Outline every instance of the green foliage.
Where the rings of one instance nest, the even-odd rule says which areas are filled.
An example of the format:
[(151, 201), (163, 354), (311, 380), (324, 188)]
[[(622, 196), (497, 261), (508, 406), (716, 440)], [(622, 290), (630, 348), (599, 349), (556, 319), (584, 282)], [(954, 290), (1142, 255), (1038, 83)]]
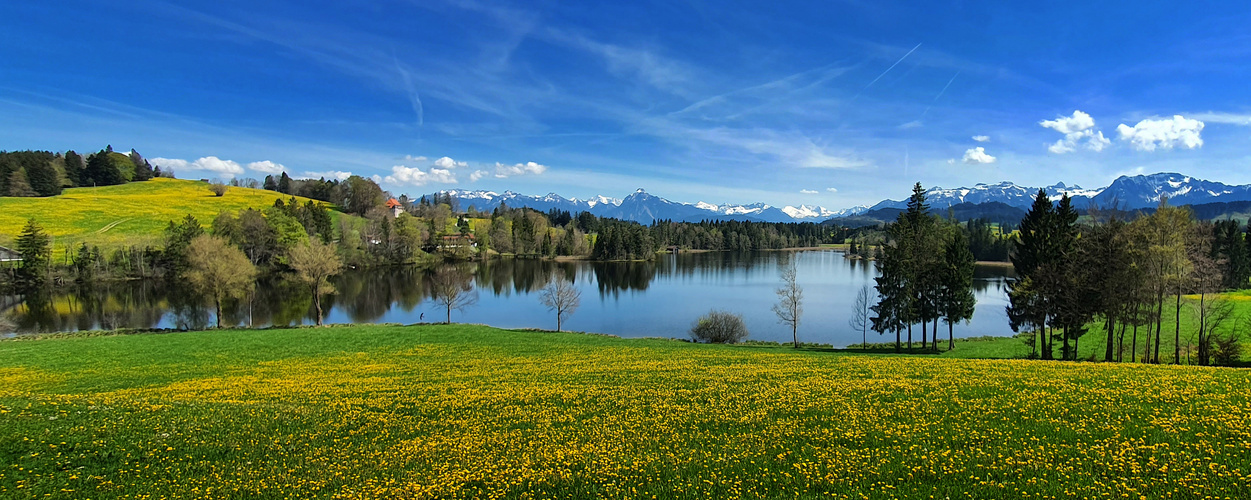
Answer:
[(28, 290), (37, 289), (46, 283), (51, 253), (51, 238), (34, 219), (29, 219), (16, 242), (16, 250), (22, 255), (22, 260), (17, 269), (17, 279), (18, 285)]
[(171, 220), (165, 231), (164, 258), (164, 264), (168, 271), (171, 278), (182, 278), (188, 269), (189, 263), (187, 259), (187, 253), (192, 241), (203, 234), (203, 229), (197, 219), (188, 213), (178, 224)]
[(732, 344), (743, 342), (749, 336), (749, 332), (744, 322), (741, 314), (732, 313), (728, 311), (713, 310), (698, 318), (692, 326), (689, 332), (691, 339), (698, 342)]
[(297, 277), (303, 282), (310, 286), (310, 291), (316, 312), (316, 324), (321, 326), (323, 314), (321, 299), (323, 295), (334, 293), (335, 289), (327, 280), (342, 271), (343, 263), (333, 247), (316, 240), (311, 240), (298, 245), (290, 251), (289, 264), (296, 272)]
[(222, 328), (222, 301), (231, 298), (242, 298), (253, 289), (258, 272), (241, 251), (222, 238), (209, 235), (201, 234), (192, 239), (186, 251), (187, 270), (185, 276), (189, 285), (199, 294), (212, 300), (215, 307), (217, 327)]

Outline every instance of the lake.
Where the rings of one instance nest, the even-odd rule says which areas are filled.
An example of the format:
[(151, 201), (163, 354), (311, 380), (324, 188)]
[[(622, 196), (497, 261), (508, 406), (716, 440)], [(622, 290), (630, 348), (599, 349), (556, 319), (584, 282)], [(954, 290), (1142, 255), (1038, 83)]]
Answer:
[[(857, 290), (872, 283), (876, 273), (871, 262), (846, 259), (841, 251), (826, 250), (790, 252), (728, 253), (719, 252), (664, 255), (652, 262), (563, 262), (516, 259), (501, 259), (459, 265), (472, 276), (478, 303), (451, 314), (453, 322), (480, 323), (498, 327), (555, 329), (555, 316), (539, 303), (538, 292), (554, 272), (562, 270), (582, 293), (580, 306), (564, 325), (564, 329), (632, 337), (685, 337), (695, 318), (715, 308), (742, 314), (752, 340), (790, 342), (790, 328), (779, 323), (770, 308), (776, 301), (779, 265), (795, 258), (800, 285), (804, 288), (804, 311), (798, 331), (799, 341), (844, 346), (861, 342), (861, 333), (848, 325)], [(202, 301), (160, 282), (107, 283), (96, 287), (56, 290), (48, 297), (32, 300), (12, 296), (0, 298), (0, 308), (17, 333), (87, 330), (105, 328), (146, 328), (199, 329), (214, 325), (214, 311)], [(327, 323), (412, 323), (445, 321), (446, 313), (431, 297), (428, 273), (410, 267), (348, 272), (333, 280), (338, 292), (323, 302)], [(224, 324), (262, 326), (312, 324), (311, 301), (304, 286), (281, 279), (260, 283), (254, 300), (230, 304), (223, 315)], [(955, 326), (956, 337), (1012, 335), (1005, 312), (1010, 266), (978, 266), (975, 279), (976, 311), (971, 322)], [(869, 331), (869, 342), (894, 340)], [(939, 324), (945, 337), (946, 325)]]

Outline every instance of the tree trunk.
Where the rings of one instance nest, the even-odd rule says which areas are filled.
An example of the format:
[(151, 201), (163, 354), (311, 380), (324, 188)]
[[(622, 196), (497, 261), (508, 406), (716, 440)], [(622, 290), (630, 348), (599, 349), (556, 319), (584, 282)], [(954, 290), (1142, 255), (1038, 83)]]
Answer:
[(949, 329), (949, 351), (954, 350), (954, 342), (953, 323), (949, 321), (948, 323)]
[(900, 354), (901, 350), (901, 335), (900, 331), (897, 327), (895, 330), (896, 335), (895, 352)]
[(447, 305), (446, 314), (447, 312), (447, 317), (446, 324), (450, 325), (450, 316), (451, 306), (450, 301)]
[(921, 323), (922, 329), (922, 337), (921, 341), (922, 345), (922, 351), (927, 350), (927, 332), (928, 320), (923, 319)]
[(1175, 319), (1175, 329), (1174, 364), (1180, 364), (1180, 327), (1181, 289), (1179, 288), (1176, 296)]
[(793, 340), (794, 348), (799, 348), (797, 337), (797, 321), (793, 321), (792, 326)]
[(1042, 349), (1041, 357), (1045, 360), (1050, 360), (1054, 359), (1050, 336), (1050, 327), (1045, 325), (1043, 328)]
[(1156, 330), (1153, 361), (1155, 364), (1159, 364), (1159, 355), (1160, 341), (1162, 333), (1162, 319), (1163, 297), (1163, 291), (1161, 290), (1158, 295), (1157, 317), (1156, 322)]
[(1106, 343), (1104, 361), (1109, 362), (1113, 361), (1113, 348), (1115, 329), (1115, 323), (1113, 315), (1108, 315), (1105, 330), (1107, 338)]
[(323, 313), (321, 305), (321, 298), (318, 292), (319, 288), (320, 288), (318, 283), (314, 283), (312, 286), (313, 303), (314, 302), (316, 314), (316, 326), (322, 326), (322, 319)]
[(220, 295), (216, 294), (214, 296), (215, 301), (216, 319), (217, 328), (220, 329), (222, 326), (222, 311)]
[(908, 327), (907, 346), (910, 351), (912, 350), (913, 341), (912, 336), (912, 331), (913, 325), (910, 323)]
[(562, 327), (561, 320), (561, 315), (559, 310), (557, 310), (558, 317), (557, 318), (557, 332), (560, 332)]
[(932, 330), (932, 344), (934, 352), (938, 352), (939, 350), (937, 335), (939, 323), (939, 319), (936, 317), (933, 324)]
[(1136, 322), (1133, 326), (1132, 340), (1131, 359), (1131, 363), (1136, 362), (1137, 346), (1137, 335), (1139, 326)]

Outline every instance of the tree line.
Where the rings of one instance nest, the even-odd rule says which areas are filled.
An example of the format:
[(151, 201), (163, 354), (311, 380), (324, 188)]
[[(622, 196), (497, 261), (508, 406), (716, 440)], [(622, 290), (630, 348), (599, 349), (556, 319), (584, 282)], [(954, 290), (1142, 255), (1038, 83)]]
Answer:
[(948, 350), (954, 347), (954, 324), (972, 319), (976, 301), (973, 291), (973, 276), (976, 260), (970, 249), (965, 231), (955, 221), (934, 216), (925, 201), (925, 190), (917, 182), (905, 210), (886, 229), (888, 241), (875, 261), (879, 276), (874, 280), (878, 301), (868, 309), (872, 312), (868, 325), (879, 334), (894, 333), (896, 353), (902, 350), (902, 332), (907, 331), (907, 347), (912, 349), (914, 325), (921, 325), (921, 350), (939, 350), (938, 331), (940, 319), (948, 325)]
[[(1126, 221), (1121, 210), (1090, 208), (1088, 221), (1080, 222), (1068, 196), (1063, 196), (1056, 204), (1041, 190), (1021, 224), (1011, 258), (1018, 277), (1010, 286), (1010, 304), (1007, 309), (1013, 330), (1030, 332), (1033, 353), (1044, 359), (1053, 359), (1058, 341), (1061, 359), (1076, 360), (1078, 344), (1094, 324), (1104, 332), (1103, 361), (1180, 362), (1184, 340), (1196, 349), (1195, 363), (1203, 365), (1236, 361), (1240, 355), (1239, 332), (1247, 329), (1250, 318), (1235, 318), (1232, 304), (1218, 293), (1226, 290), (1247, 288), (1251, 274), (1251, 244), (1238, 221), (1198, 222), (1189, 208), (1170, 206), (1164, 198), (1155, 212)], [(1184, 295), (1198, 295), (1193, 307), (1198, 324), (1183, 333), (1181, 320)], [(1172, 308), (1173, 325), (1166, 325), (1165, 308)], [(1173, 353), (1161, 352), (1164, 340), (1171, 340)]]
[(59, 195), (66, 188), (104, 186), (145, 181), (155, 177), (172, 176), (172, 172), (161, 172), (160, 168), (152, 165), (133, 149), (127, 154), (115, 152), (110, 145), (97, 152), (89, 154), (85, 159), (72, 149), (63, 154), (46, 151), (26, 151), (0, 152), (0, 196), (17, 197), (43, 197)]

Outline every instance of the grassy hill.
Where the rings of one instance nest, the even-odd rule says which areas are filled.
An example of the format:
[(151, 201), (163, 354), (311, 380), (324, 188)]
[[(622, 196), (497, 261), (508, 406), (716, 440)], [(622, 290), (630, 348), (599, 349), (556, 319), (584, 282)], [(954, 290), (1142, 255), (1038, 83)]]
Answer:
[(0, 198), (0, 245), (10, 247), (28, 219), (35, 218), (54, 238), (54, 248), (76, 247), (82, 242), (107, 248), (135, 245), (160, 244), (163, 232), (169, 221), (193, 215), (206, 227), (221, 210), (271, 207), (276, 199), (288, 197), (272, 191), (232, 187), (220, 198), (210, 193), (205, 182), (162, 178), (105, 187), (66, 189), (62, 195), (44, 198)]
[(711, 346), (670, 341), (504, 330), (468, 324), (206, 332), (0, 341), (0, 497), (499, 498), (1249, 498), (1251, 488), (1251, 371), (1235, 369), (841, 354), (773, 347)]

